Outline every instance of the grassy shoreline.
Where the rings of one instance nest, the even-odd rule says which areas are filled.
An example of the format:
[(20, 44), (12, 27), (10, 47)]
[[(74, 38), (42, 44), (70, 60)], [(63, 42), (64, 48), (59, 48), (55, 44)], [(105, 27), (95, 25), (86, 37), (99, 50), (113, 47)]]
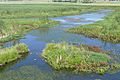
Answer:
[(9, 48), (0, 49), (0, 67), (4, 66), (5, 65), (18, 59), (27, 54), (29, 51), (28, 47), (24, 44), (18, 44)]
[[(52, 27), (57, 24), (58, 24), (58, 22), (50, 20), (47, 18), (53, 17), (69, 15), (75, 14), (79, 14), (83, 12), (92, 11), (99, 9), (97, 8), (102, 9), (98, 7), (99, 8), (94, 7), (88, 8), (84, 6), (85, 7), (80, 6), (82, 8), (79, 8), (79, 6), (72, 5), (55, 5), (57, 4), (53, 5), (42, 4), (40, 5), (30, 4), (26, 5), (22, 4), (20, 5), (0, 5), (0, 34), (1, 32), (0, 37), (0, 43), (7, 42), (5, 41), (15, 40), (21, 38), (21, 36), (23, 36), (26, 32), (37, 28), (46, 27)], [(5, 36), (7, 37), (4, 37)]]
[[(96, 11), (102, 9), (108, 9), (112, 8), (113, 10), (113, 7), (97, 6), (86, 6), (74, 5), (58, 4), (39, 4), (41, 5), (37, 4), (19, 4), (21, 5), (13, 4), (15, 5), (9, 4), (5, 4), (7, 5), (0, 5), (0, 34), (1, 32), (0, 37), (0, 43), (21, 38), (24, 34), (25, 33), (30, 30), (36, 29), (37, 28), (41, 28), (41, 26), (47, 27), (51, 26), (52, 27), (57, 24), (58, 24), (58, 22), (52, 21), (47, 18), (54, 17), (69, 15), (74, 15), (83, 13), (91, 11)], [(2, 39), (1, 37), (7, 35), (8, 35), (8, 36)]]
[[(104, 74), (110, 70), (119, 69), (120, 69), (120, 64), (117, 64), (111, 63), (112, 58), (108, 55), (110, 54), (105, 53), (101, 50), (98, 48), (91, 47), (93, 49), (89, 49), (91, 48), (87, 46), (81, 45), (78, 47), (79, 46), (70, 45), (66, 43), (60, 43), (54, 44), (56, 43), (51, 43), (49, 44), (48, 44), (46, 48), (44, 50), (42, 54), (42, 56), (48, 64), (52, 66), (53, 68), (57, 70), (66, 69), (71, 70), (77, 72), (90, 72), (90, 73), (92, 72), (102, 74)], [(100, 50), (100, 52), (94, 51), (96, 50), (98, 49)], [(93, 50), (94, 48), (95, 50)]]
[[(56, 4), (40, 4), (42, 5), (36, 4), (19, 4), (21, 5), (13, 4), (15, 5), (9, 4), (10, 5), (6, 4), (7, 5), (3, 4), (5, 5), (0, 5), (0, 10), (1, 8), (0, 15), (0, 37), (8, 35), (7, 37), (2, 39), (0, 38), (0, 44), (1, 43), (11, 40), (13, 40), (20, 39), (26, 32), (37, 28), (41, 28), (42, 26), (47, 27), (51, 26), (52, 27), (57, 24), (59, 23), (54, 21), (48, 20), (48, 18), (53, 17), (63, 16), (68, 15), (75, 15), (84, 13), (88, 12), (95, 11), (103, 9), (113, 9), (114, 11), (114, 7), (108, 6), (84, 6), (76, 5)], [(115, 8), (117, 8), (116, 6)]]
[[(2, 43), (12, 40), (16, 40), (22, 38), (25, 33), (31, 30), (44, 27), (49, 28), (54, 26), (60, 23), (55, 21), (49, 20), (35, 20), (37, 21), (29, 20), (15, 20), (17, 21), (13, 20), (7, 20), (7, 22), (4, 22), (9, 26), (8, 29), (6, 29), (7, 32), (4, 31), (3, 34), (5, 35), (2, 35), (3, 37), (0, 38), (0, 43)], [(6, 37), (3, 36), (7, 35)]]
[(65, 30), (68, 32), (80, 34), (84, 35), (88, 37), (101, 39), (101, 40), (110, 42), (115, 43), (120, 43), (120, 27), (119, 29), (120, 25), (120, 14), (119, 16), (120, 12), (120, 8), (114, 8), (116, 9), (112, 9), (114, 10), (110, 15), (105, 18), (104, 19), (104, 20), (96, 22), (96, 23), (84, 25), (72, 28)]

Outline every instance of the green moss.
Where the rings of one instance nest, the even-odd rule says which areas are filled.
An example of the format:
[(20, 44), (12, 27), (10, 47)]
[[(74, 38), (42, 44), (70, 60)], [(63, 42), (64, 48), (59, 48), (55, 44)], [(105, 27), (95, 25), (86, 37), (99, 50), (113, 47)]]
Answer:
[(46, 62), (56, 69), (58, 70), (63, 69), (70, 69), (77, 72), (81, 71), (86, 72), (94, 72), (98, 73), (103, 74), (109, 70), (110, 69), (110, 65), (109, 63), (111, 59), (109, 55), (101, 52), (97, 52), (91, 51), (86, 48), (87, 46), (86, 47), (81, 45), (80, 47), (75, 46), (71, 45), (69, 45), (66, 43), (57, 44), (51, 43), (52, 44), (48, 44), (44, 51), (43, 50), (42, 57), (45, 58)]
[(24, 44), (19, 44), (17, 45), (16, 45), (12, 47), (8, 48), (0, 49), (0, 64), (5, 65), (5, 64), (15, 60), (23, 56), (24, 55), (26, 55), (23, 53), (28, 53), (29, 52), (28, 47)]

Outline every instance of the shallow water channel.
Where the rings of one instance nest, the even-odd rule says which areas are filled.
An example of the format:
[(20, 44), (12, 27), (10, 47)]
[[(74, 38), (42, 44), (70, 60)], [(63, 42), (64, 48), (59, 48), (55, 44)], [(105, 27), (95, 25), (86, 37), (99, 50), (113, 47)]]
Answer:
[[(72, 27), (78, 26), (79, 25), (90, 24), (95, 22), (101, 20), (111, 12), (110, 10), (101, 10), (97, 12), (92, 12), (86, 13), (79, 15), (67, 16), (51, 18), (49, 18), (56, 21), (60, 21), (60, 24), (55, 27), (51, 28), (42, 28), (35, 30), (33, 30), (29, 32), (26, 34), (24, 39), (19, 39), (21, 40), (8, 42), (3, 46), (8, 47), (18, 43), (23, 43), (27, 44), (30, 50), (30, 54), (21, 60), (15, 62), (8, 65), (4, 68), (0, 69), (0, 80), (120, 80), (120, 76), (119, 78), (120, 72), (114, 73), (106, 73), (105, 75), (101, 75), (88, 73), (83, 73), (77, 74), (66, 70), (58, 71), (55, 70), (44, 61), (40, 55), (47, 44), (53, 42), (57, 43), (58, 42), (63, 42), (63, 41), (71, 43), (82, 44), (92, 45), (101, 47), (104, 51), (105, 50), (111, 51), (111, 55), (116, 57), (117, 60), (119, 60), (120, 46), (120, 44), (114, 44), (96, 39), (85, 37), (86, 36), (76, 34), (65, 32), (65, 29)], [(116, 56), (117, 54), (117, 58)]]

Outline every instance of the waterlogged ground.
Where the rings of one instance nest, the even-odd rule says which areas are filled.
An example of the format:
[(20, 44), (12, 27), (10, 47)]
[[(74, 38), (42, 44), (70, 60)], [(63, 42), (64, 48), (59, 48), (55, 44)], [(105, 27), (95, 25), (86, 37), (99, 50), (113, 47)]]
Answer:
[(84, 73), (76, 74), (69, 71), (64, 71), (66, 70), (61, 71), (57, 71), (53, 69), (41, 58), (40, 59), (40, 55), (45, 47), (47, 43), (56, 42), (61, 42), (65, 41), (71, 43), (80, 44), (84, 44), (98, 46), (105, 50), (111, 51), (111, 56), (114, 56), (119, 62), (120, 44), (114, 44), (110, 43), (95, 39), (84, 37), (86, 36), (75, 34), (65, 32), (65, 29), (79, 25), (94, 23), (95, 22), (101, 20), (111, 12), (110, 10), (103, 10), (96, 12), (92, 12), (84, 14), (79, 15), (67, 16), (53, 18), (49, 18), (56, 21), (60, 21), (60, 25), (57, 26), (53, 28), (43, 28), (31, 31), (27, 34), (26, 34), (24, 39), (19, 39), (21, 40), (9, 42), (4, 45), (5, 47), (9, 47), (15, 44), (19, 43), (23, 43), (27, 44), (30, 50), (30, 54), (21, 60), (14, 62), (8, 65), (1, 69), (0, 70), (0, 80), (120, 80), (120, 76), (119, 78), (120, 72), (115, 72), (117, 73), (111, 72), (112, 73), (107, 73), (104, 75), (92, 74), (88, 73)]

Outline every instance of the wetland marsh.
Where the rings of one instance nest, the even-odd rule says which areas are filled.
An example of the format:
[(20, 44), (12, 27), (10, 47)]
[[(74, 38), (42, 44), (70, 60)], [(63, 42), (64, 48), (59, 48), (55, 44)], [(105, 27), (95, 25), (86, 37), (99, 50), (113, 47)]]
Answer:
[[(119, 65), (120, 59), (120, 44), (118, 43), (116, 44), (98, 39), (90, 38), (86, 36), (78, 34), (73, 33), (69, 33), (65, 31), (67, 29), (82, 25), (86, 25), (92, 24), (98, 21), (103, 21), (105, 17), (109, 16), (112, 12), (114, 9), (113, 7), (105, 7), (85, 6), (73, 6), (67, 5), (63, 6), (57, 5), (46, 5), (47, 7), (41, 7), (38, 5), (31, 5), (34, 7), (33, 12), (29, 6), (28, 4), (25, 9), (24, 7), (25, 10), (28, 9), (30, 10), (29, 13), (21, 15), (18, 15), (17, 10), (19, 11), (23, 10), (23, 6), (19, 5), (14, 9), (16, 9), (16, 13), (11, 13), (16, 15), (10, 16), (11, 14), (6, 15), (8, 16), (4, 16), (4, 14), (2, 14), (1, 19), (5, 20), (8, 18), (12, 18), (10, 19), (16, 20), (16, 18), (19, 18), (18, 21), (21, 21), (23, 18), (25, 21), (21, 22), (20, 24), (26, 24), (26, 19), (27, 20), (33, 21), (37, 21), (39, 17), (40, 18), (44, 18), (44, 14), (42, 17), (41, 14), (43, 14), (38, 11), (41, 10), (41, 8), (44, 8), (48, 11), (43, 11), (44, 9), (42, 11), (46, 13), (45, 16), (47, 15), (48, 20), (52, 21), (53, 22), (59, 22), (59, 24), (55, 25), (54, 26), (54, 27), (47, 28), (49, 27), (42, 27), (32, 30), (31, 30), (25, 34), (24, 33), (24, 38), (16, 40), (14, 40), (3, 43), (1, 47), (4, 48), (13, 46), (20, 43), (23, 43), (27, 45), (30, 51), (29, 55), (24, 58), (10, 64), (1, 69), (0, 70), (0, 79), (3, 80), (9, 80), (13, 79), (22, 80), (34, 80), (32, 79), (39, 80), (82, 80), (94, 80), (98, 79), (103, 80), (109, 79), (107, 80), (118, 80), (120, 79), (119, 77), (120, 73), (118, 69), (117, 71), (119, 72), (107, 72), (103, 75), (101, 75), (94, 73), (84, 73), (86, 72), (75, 73), (71, 71), (67, 70), (56, 70), (46, 63), (43, 57), (41, 56), (40, 56), (47, 45), (47, 44), (51, 43), (58, 44), (56, 43), (66, 42), (70, 44), (80, 45), (81, 44), (92, 46), (96, 46), (100, 48), (104, 51), (109, 51), (111, 56), (115, 59), (115, 63), (118, 63)], [(13, 5), (7, 5), (5, 8), (9, 11), (9, 10), (13, 11), (10, 8), (10, 6), (13, 8)], [(50, 9), (50, 15), (48, 15), (49, 11), (47, 8), (48, 7), (50, 7), (55, 10), (51, 11)], [(36, 16), (33, 16), (34, 9), (35, 10), (39, 12), (34, 14)], [(57, 8), (58, 10), (58, 14), (60, 15), (57, 15)], [(104, 60), (106, 61), (107, 59), (105, 58)], [(59, 12), (61, 9), (61, 13)], [(24, 10), (23, 13), (25, 13)], [(29, 25), (31, 23), (30, 21)], [(22, 25), (23, 27), (24, 29), (24, 26)], [(117, 8), (119, 7), (114, 7)], [(72, 12), (67, 12), (70, 11)], [(47, 26), (49, 25), (48, 23)], [(37, 10), (36, 8), (37, 6)], [(26, 16), (27, 14), (27, 18)]]

